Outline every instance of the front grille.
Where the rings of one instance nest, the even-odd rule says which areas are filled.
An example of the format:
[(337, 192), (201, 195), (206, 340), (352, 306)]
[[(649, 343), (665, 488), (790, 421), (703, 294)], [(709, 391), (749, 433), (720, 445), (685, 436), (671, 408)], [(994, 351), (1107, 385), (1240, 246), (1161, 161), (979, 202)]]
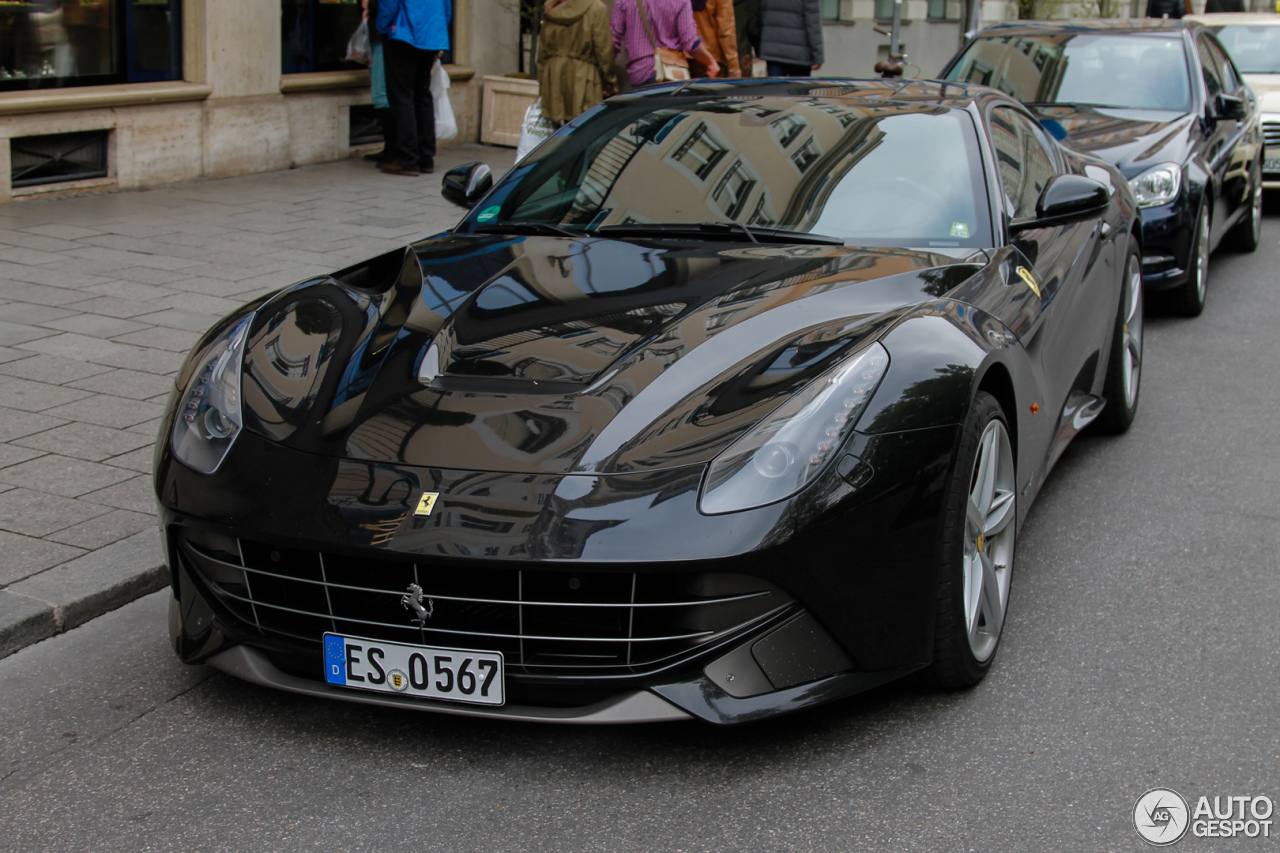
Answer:
[[(503, 652), (508, 668), (530, 674), (633, 675), (670, 665), (713, 643), (745, 630), (787, 607), (793, 599), (765, 581), (746, 575), (713, 572), (663, 573), (520, 568), (491, 564), (477, 566), (346, 556), (186, 532), (177, 538), (180, 557), (208, 586), (220, 604), (241, 623), (265, 636), (287, 637), (320, 647), (325, 632), (399, 642)], [(423, 590), (422, 603), (432, 614), (421, 628), (402, 600), (413, 583)]]
[(1268, 149), (1280, 147), (1280, 120), (1263, 121), (1263, 130), (1265, 141), (1265, 145)]

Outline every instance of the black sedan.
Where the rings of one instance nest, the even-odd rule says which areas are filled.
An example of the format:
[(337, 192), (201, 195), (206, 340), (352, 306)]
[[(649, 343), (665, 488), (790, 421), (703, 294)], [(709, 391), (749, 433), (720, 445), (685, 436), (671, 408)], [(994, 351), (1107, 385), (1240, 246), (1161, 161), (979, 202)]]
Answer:
[(1140, 206), (1143, 225), (1143, 278), (1149, 290), (1162, 292), (1171, 310), (1190, 317), (1201, 314), (1205, 302), (1210, 252), (1225, 242), (1242, 251), (1256, 250), (1261, 234), (1263, 143), (1258, 102), (1211, 31), (1191, 21), (1139, 19), (1133, 20), (1049, 22), (1020, 21), (989, 26), (946, 66), (944, 79), (993, 85), (1028, 104), (1057, 139), (1115, 164), (1129, 180)]
[(1006, 615), (1018, 528), (1059, 453), (1086, 425), (1123, 432), (1138, 408), (1143, 336), (1139, 224), (1130, 188), (1114, 168), (1058, 146), (1019, 103), (991, 89), (950, 84), (774, 80), (660, 86), (610, 100), (564, 127), (497, 183), (481, 163), (445, 175), (445, 195), (473, 209), (453, 230), (248, 304), (209, 331), (184, 364), (158, 446), (154, 480), (173, 583), (170, 629), (177, 654), (256, 682), (316, 696), (479, 716), (593, 722), (697, 718), (718, 723), (748, 721), (854, 693), (911, 673), (946, 689), (976, 685), (992, 664)]

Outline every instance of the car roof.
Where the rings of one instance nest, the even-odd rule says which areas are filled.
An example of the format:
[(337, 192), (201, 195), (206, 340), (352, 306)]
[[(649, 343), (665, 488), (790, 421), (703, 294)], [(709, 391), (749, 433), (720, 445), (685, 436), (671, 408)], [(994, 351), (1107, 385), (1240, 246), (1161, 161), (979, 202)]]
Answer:
[(982, 37), (995, 34), (1032, 34), (1085, 32), (1110, 33), (1174, 33), (1194, 29), (1203, 25), (1192, 19), (1130, 18), (1131, 19), (1057, 20), (1035, 21), (1027, 20), (996, 23), (985, 28), (977, 36)]
[(910, 105), (926, 104), (964, 110), (975, 104), (995, 99), (1016, 103), (1002, 92), (982, 85), (938, 80), (908, 79), (891, 80), (877, 79), (854, 80), (841, 78), (746, 78), (657, 84), (643, 87), (619, 98), (634, 96), (660, 98), (682, 94), (692, 94), (716, 97), (765, 97), (820, 98), (838, 100), (871, 100), (878, 103)]
[(1272, 13), (1255, 13), (1241, 12), (1239, 13), (1213, 13), (1190, 15), (1185, 16), (1183, 20), (1192, 20), (1211, 27), (1230, 25), (1265, 25), (1280, 26), (1280, 15)]

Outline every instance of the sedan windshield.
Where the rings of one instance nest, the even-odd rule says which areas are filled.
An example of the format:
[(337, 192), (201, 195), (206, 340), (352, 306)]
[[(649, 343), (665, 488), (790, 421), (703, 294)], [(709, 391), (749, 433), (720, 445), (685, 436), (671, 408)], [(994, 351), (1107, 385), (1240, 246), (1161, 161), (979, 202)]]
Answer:
[(822, 242), (919, 247), (979, 247), (992, 245), (986, 194), (973, 122), (967, 113), (935, 105), (898, 104), (833, 96), (819, 97), (776, 95), (618, 97), (570, 124), (511, 171), (463, 225), (473, 230), (534, 234), (588, 233), (765, 242)]
[(1087, 33), (1025, 34), (979, 39), (972, 43), (946, 77), (951, 80), (978, 83), (998, 88), (1026, 103), (1071, 103), (1119, 108), (1167, 110), (1185, 112), (1191, 108), (1190, 81), (1186, 55), (1181, 39), (1158, 34)]
[(1266, 74), (1280, 73), (1280, 26), (1268, 25), (1229, 25), (1214, 29), (1218, 38), (1228, 52), (1237, 68), (1241, 73)]

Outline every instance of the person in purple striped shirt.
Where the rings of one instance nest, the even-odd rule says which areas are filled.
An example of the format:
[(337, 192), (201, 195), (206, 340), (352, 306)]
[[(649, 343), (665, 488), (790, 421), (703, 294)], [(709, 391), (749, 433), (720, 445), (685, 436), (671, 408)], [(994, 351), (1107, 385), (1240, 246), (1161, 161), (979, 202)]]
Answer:
[[(643, 0), (657, 46), (681, 51), (706, 66), (708, 75), (715, 77), (719, 72), (719, 65), (702, 43), (693, 16), (690, 0)], [(611, 30), (616, 52), (625, 50), (627, 58), (626, 68), (629, 80), (634, 87), (654, 81), (654, 50), (645, 31), (636, 0), (616, 0), (611, 16)]]

